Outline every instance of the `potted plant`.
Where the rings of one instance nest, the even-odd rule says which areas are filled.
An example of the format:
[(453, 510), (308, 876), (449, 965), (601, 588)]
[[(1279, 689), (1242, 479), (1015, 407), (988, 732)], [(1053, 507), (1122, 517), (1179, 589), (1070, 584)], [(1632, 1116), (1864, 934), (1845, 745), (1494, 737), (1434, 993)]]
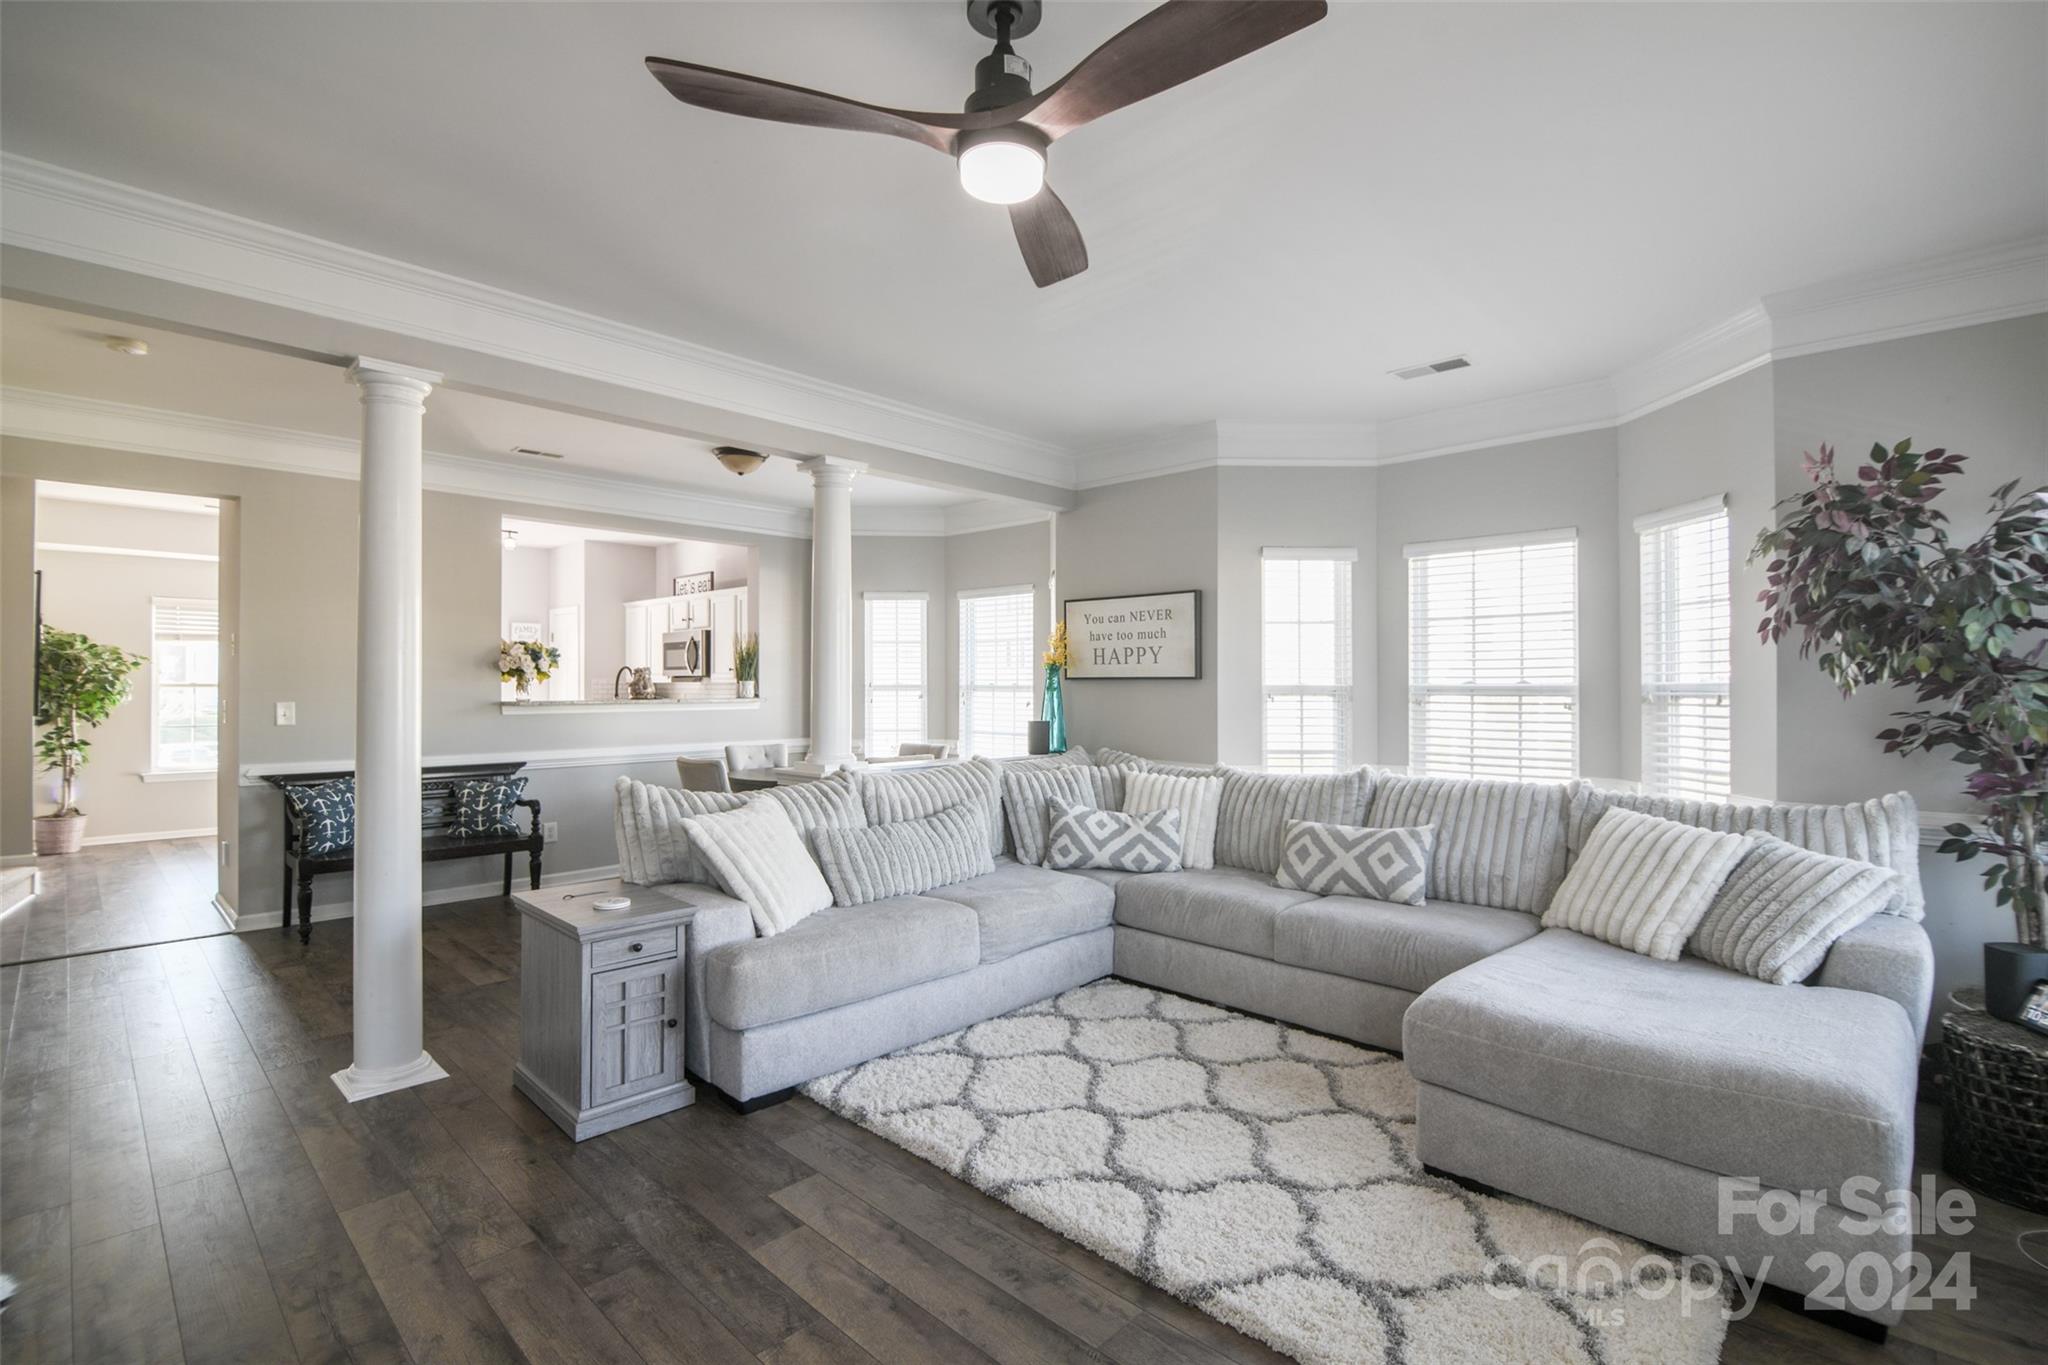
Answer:
[(1974, 769), (1962, 787), (1985, 807), (1981, 827), (1952, 823), (1939, 850), (1965, 861), (1988, 856), (1983, 883), (2015, 915), (2016, 941), (1985, 945), (1987, 1010), (2015, 1020), (2030, 986), (2048, 975), (2048, 681), (2048, 486), (2020, 493), (2016, 480), (1993, 491), (1989, 527), (1972, 542), (1956, 544), (1934, 502), (1966, 457), (1939, 449), (1918, 453), (1906, 440), (1888, 450), (1876, 445), (1852, 482), (1836, 478), (1831, 447), (1805, 459), (1812, 488), (1780, 503), (1779, 522), (1759, 536), (1753, 558), (1769, 554), (1761, 636), (1769, 643), (1798, 630), (1802, 658), (1818, 651), (1818, 666), (1848, 694), (1863, 684), (1883, 683), (1912, 689), (1921, 708), (1896, 714), (1902, 723), (1877, 735), (1889, 753), (1948, 751)]
[(514, 641), (501, 639), (498, 670), (501, 681), (514, 683), (520, 700), (525, 700), (532, 684), (546, 682), (561, 660), (558, 648), (535, 641)]
[(734, 667), (738, 696), (743, 699), (753, 699), (757, 694), (759, 651), (758, 636), (750, 632), (736, 641), (734, 652)]
[(33, 720), (43, 728), (35, 743), (41, 769), (61, 774), (58, 810), (34, 820), (34, 852), (39, 856), (76, 853), (84, 836), (86, 816), (76, 805), (77, 776), (89, 757), (90, 740), (86, 732), (105, 722), (132, 694), (131, 676), (147, 659), (114, 646), (101, 645), (80, 634), (45, 627), (38, 652), (37, 706)]

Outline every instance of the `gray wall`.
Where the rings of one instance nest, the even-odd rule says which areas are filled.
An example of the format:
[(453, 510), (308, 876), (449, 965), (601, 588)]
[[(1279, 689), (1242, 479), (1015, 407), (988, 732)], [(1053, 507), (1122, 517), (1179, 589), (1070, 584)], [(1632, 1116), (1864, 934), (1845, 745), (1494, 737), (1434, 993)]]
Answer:
[(1208, 469), (1087, 490), (1074, 510), (1060, 515), (1057, 528), (1058, 592), (1062, 603), (1076, 599), (1196, 589), (1203, 593), (1202, 676), (1199, 680), (1068, 680), (1065, 693), (1069, 740), (1091, 748), (1107, 744), (1150, 755), (1212, 762), (1218, 757), (1218, 497), (1222, 470)]
[(979, 589), (1029, 585), (1034, 591), (1034, 638), (1043, 643), (1051, 627), (1050, 582), (1052, 574), (1052, 527), (1050, 521), (1001, 529), (944, 537), (946, 568), (946, 598), (935, 605), (934, 640), (943, 640), (945, 681), (942, 709), (935, 720), (944, 735), (958, 738), (959, 730), (959, 593)]
[(1407, 573), (1403, 547), (1411, 543), (1570, 528), (1576, 529), (1579, 590), (1579, 771), (1590, 776), (1617, 776), (1620, 771), (1620, 709), (1617, 622), (1617, 433), (1609, 429), (1387, 466), (1378, 470), (1378, 758), (1392, 765), (1407, 762)]
[(1768, 364), (1618, 428), (1618, 499), (1616, 527), (1618, 698), (1622, 705), (1617, 776), (1637, 781), (1641, 776), (1640, 682), (1640, 574), (1636, 518), (1720, 494), (1728, 499), (1731, 619), (1730, 719), (1732, 791), (1743, 795), (1769, 799), (1778, 793), (1777, 650), (1760, 642), (1753, 628), (1756, 594), (1764, 585), (1762, 566), (1747, 563), (1755, 533), (1769, 522), (1775, 498), (1773, 411), (1774, 373)]
[(937, 536), (855, 536), (853, 548), (853, 582), (855, 621), (853, 661), (854, 708), (853, 723), (855, 741), (865, 744), (865, 708), (863, 703), (866, 657), (862, 595), (871, 592), (926, 594), (926, 728), (929, 736), (950, 737), (955, 730), (945, 706), (946, 683), (953, 665), (946, 647), (948, 611), (945, 540)]
[[(88, 815), (87, 838), (97, 841), (213, 830), (216, 819), (215, 778), (147, 782), (143, 775), (152, 769), (150, 699), (157, 662), (152, 658), (132, 676), (133, 697), (91, 734), (90, 760), (81, 776), (79, 802)], [(37, 550), (35, 566), (43, 572), (43, 612), (46, 623), (149, 658), (152, 653), (152, 598), (217, 599), (218, 564), (210, 560), (174, 559), (69, 550)], [(216, 553), (218, 522), (214, 516), (188, 512), (46, 500), (38, 508), (37, 539), (45, 543), (209, 555)], [(37, 813), (55, 810), (56, 775), (44, 773), (36, 777)]]
[[(501, 517), (546, 517), (549, 509), (431, 492), (425, 498), (425, 609), (422, 735), (426, 757), (540, 759), (528, 786), (560, 829), (548, 866), (557, 871), (607, 867), (616, 861), (610, 820), (609, 783), (621, 770), (653, 781), (674, 779), (666, 756), (631, 762), (580, 760), (577, 752), (661, 745), (663, 750), (714, 747), (730, 740), (803, 738), (808, 714), (809, 542), (579, 512), (578, 523), (699, 539), (715, 535), (758, 547), (761, 577), (753, 592), (762, 625), (762, 701), (758, 709), (617, 714), (502, 712), (492, 661), (500, 625)], [(9, 641), (30, 636), (33, 479), (41, 477), (235, 499), (223, 508), (222, 628), (239, 634), (232, 762), (243, 765), (318, 763), (347, 767), (353, 748), (356, 487), (352, 481), (7, 438), (0, 442), (0, 627)], [(8, 647), (0, 658), (0, 849), (12, 856), (29, 851), (31, 651)], [(259, 784), (226, 788), (236, 807), (224, 897), (245, 912), (267, 916), (280, 905), (279, 797)], [(429, 866), (428, 891), (475, 885), (491, 879), (487, 864), (465, 860)], [(350, 882), (337, 876), (320, 888), (320, 905), (346, 903)], [(296, 702), (298, 725), (278, 728), (271, 715), (278, 700)]]
[(1223, 762), (1256, 767), (1263, 761), (1261, 631), (1262, 551), (1269, 547), (1351, 548), (1359, 555), (1352, 571), (1352, 678), (1351, 757), (1354, 762), (1378, 761), (1377, 713), (1379, 640), (1376, 631), (1378, 579), (1377, 472), (1369, 469), (1226, 467), (1218, 471), (1218, 521), (1215, 606), (1217, 703), (1217, 757)]

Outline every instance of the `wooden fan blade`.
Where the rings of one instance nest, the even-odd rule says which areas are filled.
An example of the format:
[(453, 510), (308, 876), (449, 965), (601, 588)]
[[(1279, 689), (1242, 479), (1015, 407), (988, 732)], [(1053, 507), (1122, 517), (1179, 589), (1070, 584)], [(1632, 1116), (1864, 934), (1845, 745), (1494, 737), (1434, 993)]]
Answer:
[(1037, 287), (1044, 288), (1085, 271), (1088, 266), (1087, 252), (1073, 215), (1047, 184), (1033, 199), (1008, 206), (1012, 227), (1030, 273)]
[(650, 56), (645, 61), (650, 73), (683, 103), (731, 114), (792, 124), (885, 134), (911, 140), (950, 154), (954, 132), (970, 123), (961, 115), (904, 111), (871, 105), (822, 92), (749, 75)]
[(1033, 98), (996, 113), (1021, 118), (1055, 139), (1097, 118), (1185, 82), (1279, 40), (1325, 17), (1327, 0), (1169, 0), (1110, 38), (1055, 84)]

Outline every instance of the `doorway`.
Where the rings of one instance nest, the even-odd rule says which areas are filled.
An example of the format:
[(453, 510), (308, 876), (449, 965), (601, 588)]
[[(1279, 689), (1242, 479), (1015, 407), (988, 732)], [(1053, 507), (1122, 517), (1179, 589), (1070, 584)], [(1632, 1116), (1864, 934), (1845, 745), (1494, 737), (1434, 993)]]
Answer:
[(40, 481), (35, 486), (37, 709), (34, 810), (37, 820), (36, 893), (0, 917), (0, 966), (227, 933), (218, 902), (222, 856), (218, 827), (223, 782), (223, 727), (234, 687), (221, 628), (221, 500), (132, 488)]

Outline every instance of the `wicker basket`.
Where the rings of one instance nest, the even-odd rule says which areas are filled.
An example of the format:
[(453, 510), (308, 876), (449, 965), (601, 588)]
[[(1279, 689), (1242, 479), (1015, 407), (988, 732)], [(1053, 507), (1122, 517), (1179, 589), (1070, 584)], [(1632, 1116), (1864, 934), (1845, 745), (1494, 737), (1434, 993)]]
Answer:
[(1976, 1191), (2032, 1212), (2048, 1213), (2048, 1037), (1966, 1008), (1949, 1014), (1943, 1021), (1943, 1166), (1953, 1177)]

